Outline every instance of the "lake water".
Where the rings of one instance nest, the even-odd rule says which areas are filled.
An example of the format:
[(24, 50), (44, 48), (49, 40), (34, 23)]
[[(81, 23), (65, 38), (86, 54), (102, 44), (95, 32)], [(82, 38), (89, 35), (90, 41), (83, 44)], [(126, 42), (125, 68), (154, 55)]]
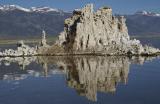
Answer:
[(145, 37), (140, 37), (142, 38), (138, 38), (136, 39), (140, 40), (143, 45), (148, 44), (146, 45), (152, 46), (158, 48), (160, 48), (160, 37), (153, 37), (151, 38), (147, 37), (149, 38)]
[[(82, 56), (56, 57), (51, 56), (47, 57), (27, 57), (5, 58), (0, 58), (0, 104), (160, 104), (159, 94), (160, 96), (160, 57), (133, 57), (131, 58), (119, 56), (115, 57), (111, 56), (106, 57), (100, 56)], [(8, 47), (7, 45), (3, 47)]]
[(160, 96), (160, 59), (151, 57), (134, 57), (130, 58), (126, 57), (113, 57), (91, 56), (77, 56), (71, 57), (29, 57), (5, 58), (1, 58), (0, 75), (0, 104), (118, 104), (152, 104), (160, 104), (159, 94)]

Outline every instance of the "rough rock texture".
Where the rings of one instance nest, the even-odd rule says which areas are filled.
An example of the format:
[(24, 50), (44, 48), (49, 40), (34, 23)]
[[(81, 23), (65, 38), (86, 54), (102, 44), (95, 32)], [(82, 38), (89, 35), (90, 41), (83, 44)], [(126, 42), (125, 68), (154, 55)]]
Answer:
[(43, 30), (42, 37), (42, 41), (41, 41), (39, 46), (35, 47), (36, 48), (27, 46), (22, 43), (20, 47), (19, 46), (17, 50), (14, 50), (10, 49), (3, 52), (0, 52), (0, 56), (18, 56), (37, 55), (66, 55), (71, 54), (71, 55), (75, 54), (76, 55), (80, 54), (82, 55), (86, 54), (107, 55), (155, 55), (160, 54), (160, 50), (149, 46), (142, 46), (142, 45), (139, 40), (135, 39), (131, 40), (128, 34), (128, 30), (126, 25), (125, 23), (126, 19), (122, 16), (118, 17), (113, 16), (112, 13), (112, 9), (108, 7), (103, 7), (98, 10), (95, 13), (93, 10), (93, 4), (89, 4), (87, 5), (81, 9), (77, 9), (73, 11), (73, 16), (65, 20), (64, 27), (64, 31), (59, 35), (58, 39), (55, 44), (51, 47), (47, 45), (46, 38), (45, 39), (46, 34)]
[(9, 56), (29, 56), (42, 55), (42, 52), (44, 54), (49, 47), (48, 43), (47, 45), (46, 34), (44, 30), (42, 33), (42, 39), (38, 46), (34, 47), (30, 47), (30, 46), (24, 44), (23, 40), (18, 42), (17, 45), (17, 50), (9, 49), (4, 50), (6, 51), (0, 52), (0, 56), (4, 56), (2, 57)]
[(27, 45), (25, 45), (23, 41), (19, 41), (17, 44), (18, 48), (17, 46), (17, 50), (9, 49), (4, 50), (6, 51), (0, 52), (0, 56), (32, 56), (37, 54), (37, 52), (35, 48), (34, 47), (30, 47)]
[(39, 46), (37, 46), (37, 54), (40, 55), (46, 55), (46, 52), (50, 46), (47, 44), (46, 35), (46, 33), (43, 29), (42, 34), (42, 39), (40, 43), (39, 42)]
[(46, 37), (46, 33), (43, 29), (42, 34), (42, 39), (40, 45), (42, 47), (48, 47)]
[[(159, 52), (160, 52), (159, 49), (151, 48), (148, 47), (150, 46), (144, 47), (142, 46), (139, 40), (131, 40), (128, 34), (128, 30), (125, 23), (126, 19), (122, 16), (118, 17), (113, 16), (112, 13), (112, 9), (108, 7), (103, 7), (98, 10), (95, 13), (93, 10), (93, 4), (89, 4), (84, 7), (85, 8), (74, 10), (73, 15), (73, 16), (65, 20), (64, 26), (64, 31), (59, 35), (59, 39), (56, 42), (56, 46), (61, 47), (63, 48), (61, 52), (61, 53), (76, 54), (104, 54), (113, 55), (134, 54), (139, 54), (137, 55), (144, 54), (153, 54)], [(50, 54), (54, 54), (55, 46), (54, 44), (52, 51), (49, 51)], [(59, 51), (58, 54), (60, 54)]]

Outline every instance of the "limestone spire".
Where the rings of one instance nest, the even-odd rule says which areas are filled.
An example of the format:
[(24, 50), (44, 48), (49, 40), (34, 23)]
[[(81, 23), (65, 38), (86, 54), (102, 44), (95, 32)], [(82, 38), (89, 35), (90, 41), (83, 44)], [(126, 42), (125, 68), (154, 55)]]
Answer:
[[(149, 49), (144, 47), (143, 47), (141, 43), (137, 40), (131, 40), (128, 31), (126, 23), (125, 24), (126, 20), (123, 16), (113, 16), (112, 13), (112, 9), (109, 7), (102, 7), (95, 12), (93, 10), (93, 4), (89, 4), (84, 7), (84, 8), (76, 10), (73, 12), (73, 16), (65, 20), (64, 30), (60, 35), (57, 41), (53, 50), (57, 50), (57, 46), (63, 48), (61, 53), (78, 54), (96, 54), (117, 55), (125, 55), (129, 53), (134, 54), (139, 54), (137, 55), (144, 54), (150, 54), (150, 52), (145, 50)], [(149, 48), (152, 50), (152, 53), (159, 53), (160, 51), (159, 49), (153, 49)], [(62, 51), (65, 50), (64, 52)]]
[(46, 35), (46, 33), (43, 29), (42, 34), (41, 46), (47, 46)]

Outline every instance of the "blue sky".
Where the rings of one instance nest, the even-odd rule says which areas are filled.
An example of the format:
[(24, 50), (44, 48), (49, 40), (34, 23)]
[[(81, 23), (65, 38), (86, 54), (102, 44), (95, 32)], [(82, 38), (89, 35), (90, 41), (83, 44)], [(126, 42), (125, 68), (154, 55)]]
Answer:
[(160, 0), (0, 0), (0, 4), (16, 4), (25, 7), (40, 6), (47, 6), (60, 9), (67, 11), (71, 11), (76, 8), (80, 8), (86, 4), (89, 3), (94, 3), (96, 9), (102, 6), (109, 6), (113, 8), (114, 13), (129, 14), (133, 13), (139, 10), (149, 10), (160, 11)]

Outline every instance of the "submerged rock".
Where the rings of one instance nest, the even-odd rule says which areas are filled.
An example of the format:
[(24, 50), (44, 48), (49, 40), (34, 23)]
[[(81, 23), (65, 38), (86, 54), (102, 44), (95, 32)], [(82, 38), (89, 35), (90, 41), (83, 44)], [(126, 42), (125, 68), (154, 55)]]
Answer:
[(63, 55), (64, 54), (93, 54), (114, 55), (123, 55), (130, 54), (128, 55), (154, 54), (160, 52), (160, 50), (152, 47), (147, 46), (143, 47), (139, 40), (133, 39), (135, 40), (131, 40), (128, 34), (128, 30), (125, 22), (126, 20), (123, 16), (117, 17), (113, 16), (112, 13), (112, 9), (108, 7), (103, 7), (98, 10), (95, 13), (93, 9), (93, 4), (89, 4), (84, 7), (85, 8), (79, 9), (77, 9), (73, 11), (73, 16), (65, 20), (64, 25), (64, 31), (60, 33), (59, 37), (55, 44), (47, 51), (47, 54)]

